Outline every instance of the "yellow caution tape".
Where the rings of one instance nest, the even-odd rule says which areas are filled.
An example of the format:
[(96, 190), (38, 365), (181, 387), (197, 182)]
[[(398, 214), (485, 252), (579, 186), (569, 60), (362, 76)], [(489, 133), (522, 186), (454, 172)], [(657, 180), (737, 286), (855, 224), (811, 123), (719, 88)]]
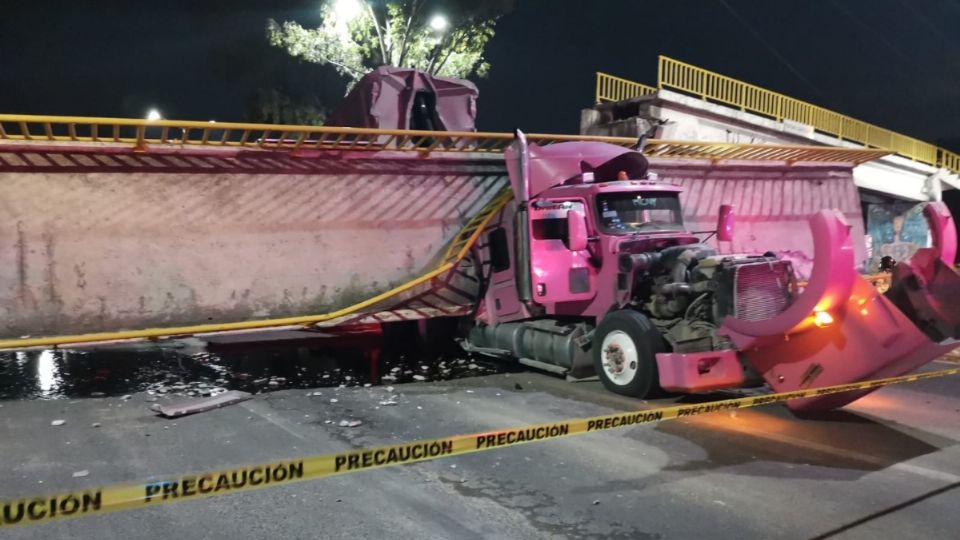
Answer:
[(51, 495), (24, 497), (0, 502), (0, 528), (33, 524), (126, 510), (148, 508), (166, 504), (273, 487), (314, 479), (495, 449), (593, 432), (658, 422), (727, 410), (747, 408), (774, 403), (960, 374), (960, 367), (943, 370), (841, 385), (686, 405), (681, 405), (524, 426), (510, 429), (424, 440), (380, 447), (356, 449), (341, 453), (295, 458), (272, 462), (170, 477), (135, 483), (110, 485)]

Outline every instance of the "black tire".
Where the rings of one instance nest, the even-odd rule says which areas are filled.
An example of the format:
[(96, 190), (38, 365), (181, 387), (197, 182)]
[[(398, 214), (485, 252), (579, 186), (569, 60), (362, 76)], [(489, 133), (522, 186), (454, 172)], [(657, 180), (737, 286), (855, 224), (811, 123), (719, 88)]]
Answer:
[[(650, 320), (641, 313), (631, 310), (620, 310), (608, 314), (599, 324), (592, 343), (594, 366), (597, 375), (608, 390), (623, 395), (640, 398), (645, 398), (660, 392), (658, 371), (655, 354), (666, 350), (665, 342), (659, 332)], [(623, 377), (629, 377), (629, 370), (634, 372), (632, 378), (615, 381), (604, 367), (604, 357), (603, 344), (608, 335), (615, 332), (620, 332), (630, 339), (636, 351), (636, 367), (626, 371)]]

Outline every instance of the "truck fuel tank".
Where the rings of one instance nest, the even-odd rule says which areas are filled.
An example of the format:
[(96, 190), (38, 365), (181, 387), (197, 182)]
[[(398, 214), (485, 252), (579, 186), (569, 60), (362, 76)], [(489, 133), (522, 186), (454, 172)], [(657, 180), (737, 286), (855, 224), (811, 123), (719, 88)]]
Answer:
[(469, 336), (469, 347), (480, 352), (508, 355), (519, 359), (521, 363), (528, 364), (551, 371), (567, 374), (579, 378), (592, 374), (593, 366), (589, 349), (587, 345), (587, 337), (593, 328), (585, 323), (565, 323), (551, 319), (542, 319), (530, 321), (502, 323), (494, 325), (478, 325), (471, 329)]

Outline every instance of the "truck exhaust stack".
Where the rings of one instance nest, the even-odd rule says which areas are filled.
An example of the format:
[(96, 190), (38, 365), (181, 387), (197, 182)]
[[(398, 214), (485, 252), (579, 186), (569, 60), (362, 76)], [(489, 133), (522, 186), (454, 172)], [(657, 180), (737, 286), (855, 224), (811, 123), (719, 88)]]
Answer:
[[(846, 223), (838, 212), (822, 211), (811, 218), (816, 257), (810, 281), (791, 306), (778, 315), (762, 321), (746, 321), (727, 316), (719, 331), (734, 342), (746, 361), (779, 393), (817, 386), (835, 385), (906, 374), (955, 348), (960, 337), (960, 307), (950, 300), (960, 298), (960, 275), (951, 266), (958, 247), (952, 218), (944, 203), (929, 203), (924, 213), (932, 233), (934, 247), (921, 249), (910, 259), (899, 264), (894, 271), (889, 291), (883, 295), (854, 270), (852, 246)], [(826, 410), (844, 406), (873, 390), (866, 390), (792, 401), (787, 404), (794, 411)]]

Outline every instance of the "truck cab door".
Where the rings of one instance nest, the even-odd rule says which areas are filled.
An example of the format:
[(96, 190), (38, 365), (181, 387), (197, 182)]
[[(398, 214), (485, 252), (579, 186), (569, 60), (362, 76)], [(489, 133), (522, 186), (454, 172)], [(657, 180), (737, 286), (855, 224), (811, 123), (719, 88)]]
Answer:
[(596, 294), (597, 269), (590, 263), (590, 251), (584, 246), (571, 245), (568, 218), (586, 221), (586, 206), (583, 201), (536, 200), (529, 205), (530, 257), (530, 274), (533, 302), (546, 305), (564, 302), (590, 301)]

